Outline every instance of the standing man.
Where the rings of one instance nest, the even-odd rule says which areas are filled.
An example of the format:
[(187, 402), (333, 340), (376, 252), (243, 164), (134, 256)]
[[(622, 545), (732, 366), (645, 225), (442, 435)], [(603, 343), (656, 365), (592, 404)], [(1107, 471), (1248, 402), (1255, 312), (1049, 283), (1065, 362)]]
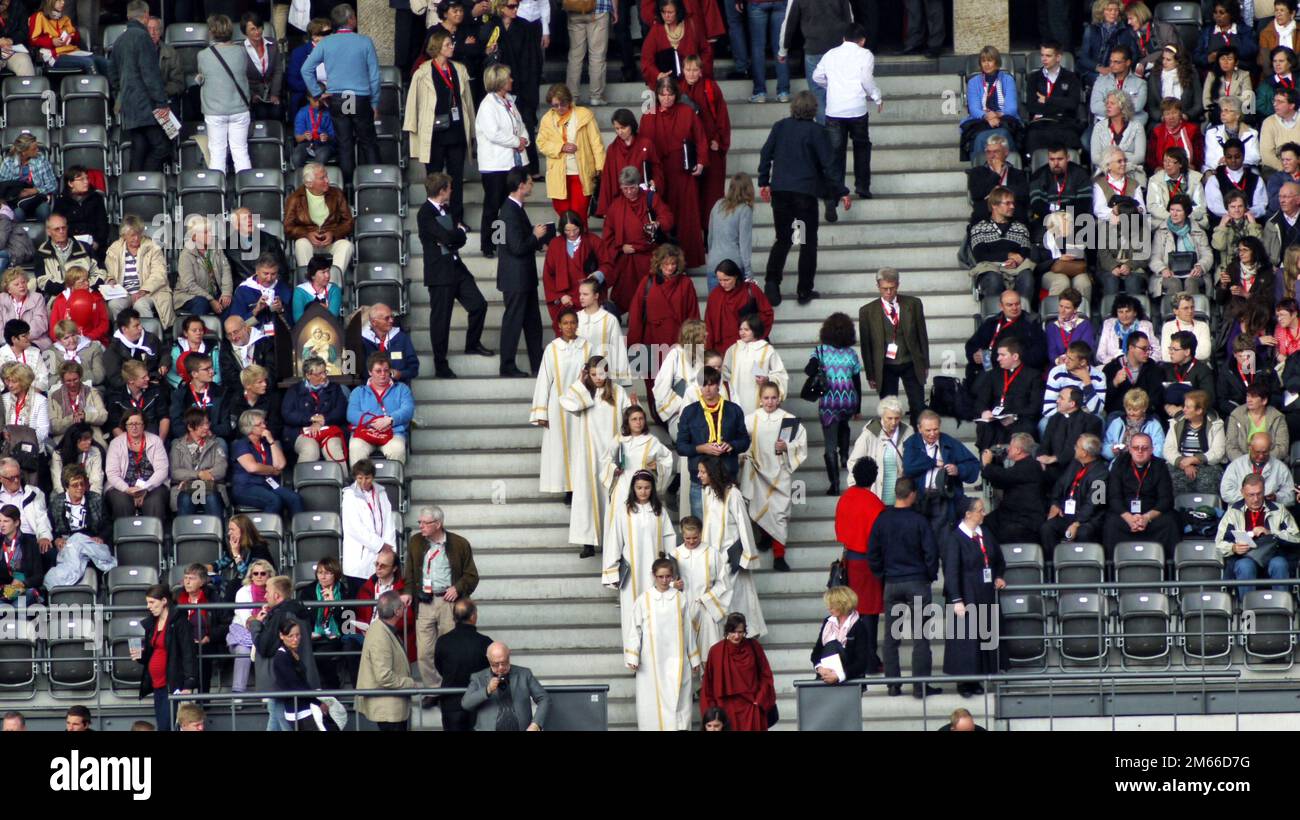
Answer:
[[(435, 654), (440, 637), (451, 632), (453, 627), (452, 605), (460, 599), (469, 597), (476, 588), (479, 578), (470, 543), (463, 537), (444, 530), (444, 513), (439, 507), (424, 507), (418, 513), (419, 532), (413, 535), (408, 543), (404, 574), (404, 586), (407, 596), (414, 595), (417, 605), (415, 626), (420, 677), (424, 686), (435, 687), (445, 684), (435, 664)], [(422, 702), (423, 708), (431, 708), (436, 701), (436, 697), (426, 696)], [(465, 686), (461, 683), (445, 683), (449, 686)]]
[[(445, 687), (467, 687), (473, 674), (488, 669), (487, 650), (492, 643), (492, 638), (477, 631), (477, 605), (469, 598), (461, 598), (453, 605), (453, 616), (456, 626), (439, 641), (435, 650), (434, 663)], [(473, 730), (473, 716), (463, 710), (460, 697), (439, 698), (443, 731), (466, 732)]]
[(862, 347), (862, 357), (870, 388), (878, 391), (881, 398), (898, 395), (900, 379), (906, 391), (912, 428), (916, 427), (921, 412), (925, 409), (924, 386), (928, 375), (929, 343), (923, 303), (916, 297), (899, 294), (900, 278), (896, 268), (882, 268), (877, 273), (876, 282), (880, 298), (863, 306), (859, 312), (859, 330)]
[[(852, 139), (854, 151), (855, 192), (860, 199), (871, 199), (870, 182), (871, 143), (869, 137), (868, 99), (874, 102), (878, 112), (884, 111), (881, 92), (874, 80), (874, 55), (866, 47), (865, 28), (855, 23), (849, 25), (845, 33), (843, 43), (825, 54), (812, 75), (813, 84), (826, 87), (825, 118), (829, 130), (836, 178), (842, 185), (846, 177), (847, 143)], [(828, 221), (833, 221), (834, 201), (827, 201)]]
[[(533, 189), (533, 182), (526, 167), (515, 167), (506, 174), (506, 187), (509, 193), (499, 212), (499, 219), (505, 235), (497, 250), (497, 289), (503, 294), (505, 309), (502, 319), (500, 373), (502, 377), (526, 377), (536, 374), (540, 367), (543, 352), (541, 310), (538, 298), (537, 252), (545, 247), (550, 224), (532, 225), (525, 211), (524, 202)], [(530, 371), (522, 371), (514, 364), (521, 332), (526, 342)]]
[[(404, 597), (392, 589), (379, 595), (376, 607), (376, 619), (381, 625), (372, 622), (365, 635), (355, 689), (407, 689), (415, 687), (402, 638), (398, 630), (405, 613)], [(356, 711), (377, 724), (380, 731), (407, 731), (410, 711), (410, 697), (400, 694), (392, 697), (376, 696), (357, 696)]]
[(148, 32), (147, 21), (150, 15), (149, 3), (144, 0), (131, 0), (126, 9), (128, 21), (126, 31), (116, 40), (110, 59), (110, 78), (121, 102), (120, 116), (123, 130), (131, 136), (131, 152), (130, 171), (152, 171), (161, 172), (171, 144), (157, 118), (170, 116), (171, 111), (160, 67), (158, 51)]
[(566, 84), (576, 99), (580, 88), (584, 51), (588, 59), (588, 73), (590, 85), (589, 105), (594, 107), (607, 104), (604, 98), (606, 71), (606, 55), (611, 27), (618, 24), (619, 16), (618, 4), (613, 0), (595, 0), (592, 11), (585, 13), (567, 12), (567, 24), (569, 43), (566, 77)]
[(745, 414), (739, 405), (728, 401), (721, 396), (721, 372), (716, 368), (707, 365), (701, 369), (699, 392), (700, 400), (685, 406), (679, 419), (676, 449), (679, 456), (688, 457), (688, 470), (691, 482), (690, 493), (691, 515), (703, 519), (702, 487), (698, 475), (699, 460), (705, 456), (716, 456), (721, 458), (726, 470), (734, 479), (739, 473), (739, 454), (748, 452), (751, 445), (751, 436), (745, 424)]
[(920, 415), (917, 428), (919, 434), (908, 438), (903, 445), (903, 474), (913, 481), (918, 493), (917, 511), (928, 517), (936, 535), (956, 524), (958, 520), (957, 510), (965, 499), (963, 485), (978, 482), (980, 474), (980, 462), (962, 442), (940, 431), (941, 420), (938, 414), (926, 409)]
[(1040, 530), (1046, 519), (1042, 489), (1042, 468), (1034, 458), (1036, 447), (1033, 437), (1026, 433), (1017, 433), (1011, 437), (1006, 454), (1006, 463), (994, 457), (992, 450), (986, 449), (981, 453), (982, 475), (989, 484), (1003, 493), (997, 508), (989, 513), (984, 523), (994, 534), (999, 544), (1020, 543), (1036, 543)]
[(976, 420), (976, 446), (981, 450), (997, 444), (1007, 444), (1014, 433), (1028, 433), (1031, 437), (1037, 434), (1038, 421), (1043, 407), (1043, 380), (1040, 372), (1023, 364), (1021, 358), (1022, 348), (1018, 339), (1009, 338), (999, 342), (996, 349), (999, 368), (983, 375), (977, 383), (974, 393), (975, 407), (980, 413)]
[(487, 304), (473, 277), (459, 255), (459, 250), (467, 243), (467, 232), (464, 226), (456, 223), (448, 207), (452, 194), (452, 180), (446, 173), (435, 173), (428, 176), (425, 183), (427, 199), (417, 214), (418, 233), (424, 250), (424, 282), (430, 293), (431, 311), (430, 331), (436, 374), (437, 378), (458, 378), (449, 366), (448, 353), (451, 316), (454, 302), (458, 300), (467, 313), (465, 353), (491, 357), (496, 353), (481, 344), (481, 336), (486, 317)]
[(321, 96), (322, 89), (316, 75), (316, 67), (323, 63), (329, 80), (329, 93), (325, 96), (338, 137), (340, 166), (346, 183), (351, 183), (355, 166), (354, 144), (361, 164), (380, 164), (380, 158), (375, 127), (376, 113), (372, 103), (380, 97), (380, 80), (379, 65), (374, 43), (369, 37), (356, 33), (357, 22), (355, 10), (349, 4), (339, 4), (332, 9), (330, 16), (334, 31), (311, 51), (301, 70), (301, 75), (311, 97)]
[[(782, 26), (777, 62), (785, 62), (790, 47), (802, 37), (803, 43), (805, 77), (812, 77), (822, 57), (842, 43), (845, 22), (855, 19), (849, 0), (790, 0)], [(819, 124), (826, 124), (827, 96), (826, 88), (815, 83), (809, 84), (818, 104), (816, 120)], [(732, 34), (733, 50), (739, 28), (729, 18), (728, 27)], [(748, 57), (743, 64), (748, 73)], [(737, 67), (742, 65), (741, 59), (737, 57)], [(875, 38), (868, 33), (868, 38), (875, 43)]]
[[(489, 668), (472, 675), (466, 692), (462, 699), (462, 708), (475, 716), (475, 731), (542, 731), (549, 713), (550, 702), (544, 689), (528, 668), (510, 664), (510, 649), (503, 643), (498, 641), (490, 645), (487, 651)], [(538, 708), (534, 715), (532, 708), (534, 701)]]
[(904, 49), (901, 53), (905, 55), (924, 53), (928, 59), (938, 59), (941, 54), (946, 32), (944, 3), (940, 0), (904, 0), (904, 13), (907, 20)]

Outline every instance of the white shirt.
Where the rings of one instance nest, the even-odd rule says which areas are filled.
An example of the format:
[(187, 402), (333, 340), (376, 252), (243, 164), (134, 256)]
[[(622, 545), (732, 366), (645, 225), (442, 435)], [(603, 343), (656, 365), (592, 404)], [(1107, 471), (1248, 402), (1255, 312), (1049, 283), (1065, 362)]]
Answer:
[(550, 4), (548, 0), (520, 0), (520, 5), (518, 11), (518, 18), (534, 23), (540, 19), (544, 36), (550, 36), (550, 23), (551, 15)]
[(1174, 98), (1175, 99), (1181, 99), (1183, 91), (1177, 70), (1165, 70), (1161, 72), (1161, 91), (1162, 99)]
[[(53, 536), (45, 501), (44, 494), (37, 488), (30, 485), (24, 485), (15, 493), (9, 493), (0, 487), (0, 506), (12, 504), (21, 510), (21, 532), (34, 535), (39, 539), (52, 540)], [(30, 496), (31, 500), (24, 504), (24, 500)]]
[[(1205, 187), (1205, 202), (1207, 210), (1216, 218), (1220, 218), (1227, 211), (1217, 176), (1213, 173), (1208, 173), (1204, 175)], [(1249, 210), (1257, 220), (1263, 220), (1267, 206), (1266, 184), (1261, 178), (1256, 184), (1252, 200), (1249, 205)], [(1229, 179), (1234, 182), (1240, 182), (1246, 170), (1245, 166), (1235, 171), (1227, 168), (1226, 173)]]
[[(936, 467), (927, 472), (923, 486), (923, 490), (939, 488), (939, 478), (944, 468)], [(941, 459), (941, 441), (938, 441), (932, 445), (923, 443), (925, 447), (927, 455), (932, 459)]]
[(852, 42), (845, 42), (824, 54), (813, 73), (813, 82), (827, 88), (826, 116), (838, 118), (856, 118), (867, 114), (867, 98), (880, 105), (882, 98), (881, 91), (873, 79), (874, 57), (871, 51)]

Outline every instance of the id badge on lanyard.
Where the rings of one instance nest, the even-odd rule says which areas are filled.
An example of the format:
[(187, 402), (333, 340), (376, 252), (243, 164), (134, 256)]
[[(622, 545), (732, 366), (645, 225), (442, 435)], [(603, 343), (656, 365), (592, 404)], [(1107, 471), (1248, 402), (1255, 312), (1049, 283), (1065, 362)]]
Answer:
[(1077, 503), (1075, 499), (1071, 498), (1064, 501), (1063, 515), (1071, 516), (1076, 514), (1077, 507)]

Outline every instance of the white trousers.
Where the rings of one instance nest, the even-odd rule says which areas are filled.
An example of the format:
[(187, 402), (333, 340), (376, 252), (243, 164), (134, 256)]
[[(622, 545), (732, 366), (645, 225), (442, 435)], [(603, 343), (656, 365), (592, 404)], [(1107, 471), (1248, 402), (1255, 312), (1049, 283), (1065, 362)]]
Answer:
[(241, 114), (229, 115), (205, 115), (208, 138), (209, 169), (225, 172), (226, 168), (227, 147), (233, 158), (236, 173), (251, 169), (252, 165), (248, 149), (248, 134), (252, 117), (247, 111)]

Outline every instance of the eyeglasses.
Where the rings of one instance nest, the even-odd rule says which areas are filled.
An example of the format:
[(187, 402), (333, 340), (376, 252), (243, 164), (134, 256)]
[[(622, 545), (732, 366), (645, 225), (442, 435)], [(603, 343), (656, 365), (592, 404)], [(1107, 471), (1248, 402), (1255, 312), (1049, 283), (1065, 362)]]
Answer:
[(265, 571), (254, 571), (249, 574), (253, 577), (264, 577), (269, 576), (270, 573)]

